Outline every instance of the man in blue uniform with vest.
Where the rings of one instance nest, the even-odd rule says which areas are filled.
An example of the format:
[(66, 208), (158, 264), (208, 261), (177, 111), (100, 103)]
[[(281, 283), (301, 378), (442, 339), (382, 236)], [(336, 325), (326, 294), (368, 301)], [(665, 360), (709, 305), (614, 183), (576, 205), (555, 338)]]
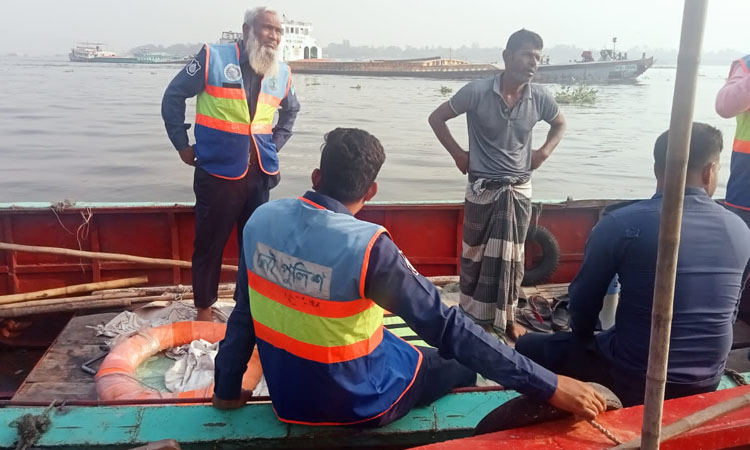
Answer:
[[(195, 303), (199, 320), (211, 320), (211, 305), (216, 301), (223, 251), (232, 229), (236, 225), (241, 249), (241, 231), (248, 218), (258, 206), (268, 201), (270, 191), (279, 181), (279, 162), (277, 153), (292, 135), (292, 129), (299, 107), (292, 84), (289, 66), (277, 60), (277, 51), (283, 30), (277, 14), (265, 7), (247, 11), (243, 25), (243, 38), (241, 42), (217, 45), (207, 44), (199, 53), (169, 84), (162, 102), (162, 114), (169, 137), (183, 162), (195, 167), (193, 188), (196, 196), (195, 216), (196, 220), (192, 277)], [(186, 99), (196, 95), (195, 144), (190, 146), (187, 131), (190, 125), (185, 123)], [(274, 115), (278, 110), (278, 123), (273, 127)]]
[[(237, 304), (228, 321), (227, 330), (216, 357), (214, 406), (224, 409), (242, 407), (249, 395), (241, 389), (243, 375), (256, 343), (275, 412), (281, 421), (300, 424), (382, 426), (403, 416), (414, 406), (429, 404), (457, 387), (475, 384), (476, 371), (506, 387), (591, 419), (606, 408), (602, 396), (587, 384), (555, 374), (525, 358), (483, 330), (456, 307), (445, 307), (435, 286), (413, 269), (383, 227), (353, 217), (377, 192), (376, 177), (386, 157), (379, 140), (363, 130), (337, 128), (326, 136), (319, 167), (312, 172), (313, 191), (299, 198), (272, 201), (258, 208), (245, 226), (236, 297)], [(384, 309), (401, 317), (432, 348), (414, 347), (383, 327)]]

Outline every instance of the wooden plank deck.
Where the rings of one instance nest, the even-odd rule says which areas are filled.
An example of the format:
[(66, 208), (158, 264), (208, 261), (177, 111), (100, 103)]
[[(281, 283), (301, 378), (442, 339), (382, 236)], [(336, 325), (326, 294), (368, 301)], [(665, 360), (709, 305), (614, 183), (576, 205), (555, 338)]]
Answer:
[[(36, 401), (51, 402), (55, 400), (71, 399), (82, 400), (97, 400), (93, 376), (86, 373), (80, 368), (83, 363), (98, 356), (102, 353), (98, 346), (104, 343), (105, 338), (95, 336), (94, 330), (87, 327), (106, 322), (118, 314), (112, 312), (73, 317), (44, 355), (28, 375), (12, 399), (16, 401)], [(99, 367), (97, 362), (94, 367)]]

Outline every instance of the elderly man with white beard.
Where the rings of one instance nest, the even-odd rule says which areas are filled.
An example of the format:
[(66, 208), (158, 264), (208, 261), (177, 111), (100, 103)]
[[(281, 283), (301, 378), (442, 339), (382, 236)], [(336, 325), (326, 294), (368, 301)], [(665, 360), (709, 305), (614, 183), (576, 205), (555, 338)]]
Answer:
[[(269, 200), (269, 191), (279, 182), (279, 162), (277, 153), (290, 138), (299, 107), (292, 83), (289, 67), (278, 59), (277, 53), (283, 31), (277, 12), (260, 6), (245, 13), (242, 41), (230, 44), (207, 44), (171, 81), (162, 99), (162, 115), (169, 138), (185, 164), (195, 167), (193, 187), (196, 198), (195, 213), (195, 237), (192, 261), (192, 279), (195, 305), (198, 311), (198, 320), (212, 321), (211, 306), (217, 298), (223, 251), (235, 224), (240, 249), (244, 224), (256, 208)], [(195, 124), (195, 144), (190, 145), (187, 131), (192, 125), (185, 123), (186, 98), (197, 96)], [(273, 126), (274, 116), (278, 111), (278, 122)]]

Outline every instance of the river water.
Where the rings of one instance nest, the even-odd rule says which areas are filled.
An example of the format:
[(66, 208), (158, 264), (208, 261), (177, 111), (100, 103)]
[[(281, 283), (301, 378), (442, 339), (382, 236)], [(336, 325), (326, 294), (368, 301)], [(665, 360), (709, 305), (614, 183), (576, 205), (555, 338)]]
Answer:
[[(165, 87), (181, 67), (72, 63), (62, 60), (9, 58), (0, 67), (0, 75), (6, 84), (0, 103), (0, 202), (60, 201), (193, 202), (192, 169), (181, 162), (165, 133), (159, 107)], [(443, 85), (455, 91), (467, 82), (463, 81), (307, 75), (294, 75), (294, 82), (302, 107), (294, 128), (295, 134), (281, 152), (282, 182), (271, 194), (275, 198), (298, 195), (310, 187), (309, 174), (317, 164), (323, 134), (336, 127), (360, 127), (381, 139), (388, 157), (379, 177), (380, 189), (375, 201), (425, 201), (462, 200), (465, 180), (436, 139), (426, 121), (430, 112), (449, 97), (440, 93)], [(675, 74), (675, 67), (653, 67), (634, 84), (597, 86), (598, 96), (595, 106), (562, 106), (568, 121), (568, 132), (553, 156), (533, 175), (534, 200), (649, 197), (654, 191), (651, 150), (657, 135), (668, 127)], [(699, 75), (695, 119), (718, 126), (724, 133), (721, 182), (716, 196), (724, 196), (735, 121), (722, 119), (714, 112), (713, 101), (726, 76), (728, 66), (702, 66)], [(467, 145), (466, 121), (461, 116), (448, 123), (460, 144)], [(542, 121), (534, 131), (534, 148), (543, 143), (548, 127)], [(193, 121), (194, 100), (189, 100), (188, 121)], [(545, 85), (554, 92), (558, 85)]]

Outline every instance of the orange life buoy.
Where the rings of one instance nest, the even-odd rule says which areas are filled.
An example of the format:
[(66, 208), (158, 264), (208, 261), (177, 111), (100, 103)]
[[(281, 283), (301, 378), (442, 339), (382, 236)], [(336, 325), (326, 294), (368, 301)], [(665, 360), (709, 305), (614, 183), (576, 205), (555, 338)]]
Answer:
[[(135, 376), (136, 368), (147, 359), (161, 351), (200, 339), (213, 343), (223, 339), (226, 329), (226, 324), (206, 322), (177, 322), (161, 326), (142, 330), (114, 347), (103, 361), (95, 377), (97, 393), (100, 400), (133, 400), (171, 398), (211, 398), (213, 394), (213, 383), (201, 389), (177, 393), (161, 392), (143, 385)], [(255, 388), (261, 378), (262, 370), (257, 350), (253, 354), (243, 379), (243, 389), (251, 390)]]

